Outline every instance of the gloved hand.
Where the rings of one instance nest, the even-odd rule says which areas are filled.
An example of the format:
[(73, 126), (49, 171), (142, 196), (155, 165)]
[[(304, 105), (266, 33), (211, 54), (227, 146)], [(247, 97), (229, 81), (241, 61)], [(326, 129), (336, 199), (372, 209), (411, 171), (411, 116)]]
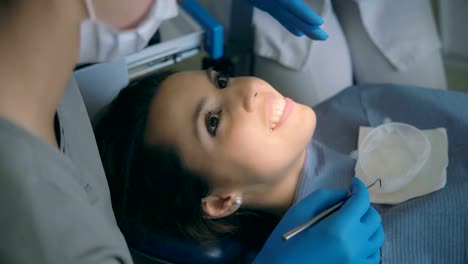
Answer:
[(268, 13), (281, 23), (286, 28), (292, 33), (297, 36), (307, 35), (309, 37), (316, 40), (324, 40), (328, 38), (328, 36), (319, 26), (323, 24), (323, 20), (301, 0), (249, 0), (250, 3), (256, 7)]
[(346, 190), (320, 190), (313, 193), (296, 205), (290, 208), (268, 239), (263, 248), (253, 263), (257, 264), (316, 263), (380, 263), (380, 249), (385, 239), (380, 216), (375, 209), (370, 206), (369, 196), (366, 186), (355, 177), (351, 184), (352, 195), (340, 209), (313, 226), (301, 232), (287, 241), (283, 241), (281, 236), (291, 229), (306, 222), (325, 209), (328, 208), (347, 195)]

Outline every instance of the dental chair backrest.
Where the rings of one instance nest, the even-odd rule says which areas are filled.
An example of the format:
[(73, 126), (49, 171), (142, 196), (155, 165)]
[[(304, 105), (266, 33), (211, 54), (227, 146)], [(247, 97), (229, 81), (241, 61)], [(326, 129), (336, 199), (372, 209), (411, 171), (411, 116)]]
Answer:
[(272, 230), (276, 225), (278, 219), (268, 214), (259, 214), (254, 213), (243, 215), (248, 217), (239, 219), (242, 227), (236, 234), (226, 235), (208, 244), (203, 244), (192, 240), (184, 239), (179, 237), (156, 234), (146, 229), (140, 224), (134, 224), (128, 225), (122, 230), (133, 257), (136, 264), (158, 264), (162, 263), (183, 264), (229, 264), (234, 263), (238, 264), (251, 263), (262, 247)]
[(178, 239), (167, 237), (149, 238), (147, 236), (136, 233), (132, 234), (125, 233), (125, 237), (129, 246), (135, 264), (158, 264), (162, 263), (187, 264), (218, 264), (241, 263), (248, 263), (250, 254), (247, 254), (243, 244), (239, 240), (226, 238), (220, 240), (213, 244), (204, 246), (188, 240)]

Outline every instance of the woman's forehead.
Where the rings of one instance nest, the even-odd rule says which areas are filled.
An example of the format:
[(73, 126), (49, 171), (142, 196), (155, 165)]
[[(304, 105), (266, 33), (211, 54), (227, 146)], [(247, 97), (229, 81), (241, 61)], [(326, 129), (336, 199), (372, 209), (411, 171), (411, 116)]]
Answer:
[(172, 75), (161, 84), (160, 90), (153, 102), (153, 106), (160, 111), (171, 109), (172, 111), (180, 109), (189, 110), (195, 109), (195, 104), (210, 92), (212, 85), (207, 77), (206, 73), (202, 71), (194, 71), (192, 72), (183, 72)]
[[(167, 136), (171, 137), (174, 136), (178, 129), (183, 127), (192, 128), (191, 118), (192, 114), (195, 110), (198, 101), (204, 97), (204, 92), (210, 85), (206, 77), (205, 73), (201, 71), (196, 72), (184, 72), (173, 74), (163, 82), (151, 105), (148, 120), (146, 132), (145, 131), (146, 140), (155, 143), (161, 139), (168, 140)], [(173, 137), (171, 141), (175, 139)]]
[(198, 92), (204, 89), (210, 83), (205, 71), (188, 71), (186, 72), (179, 72), (172, 75), (167, 78), (161, 85), (161, 90), (169, 95), (173, 94)]

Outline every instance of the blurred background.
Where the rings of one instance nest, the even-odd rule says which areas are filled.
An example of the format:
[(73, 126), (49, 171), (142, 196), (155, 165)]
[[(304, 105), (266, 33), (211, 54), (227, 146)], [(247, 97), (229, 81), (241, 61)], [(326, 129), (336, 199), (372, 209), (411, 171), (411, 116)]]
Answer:
[(460, 90), (468, 92), (468, 1), (464, 0), (432, 0), (433, 8), (442, 42), (448, 85), (450, 89)]

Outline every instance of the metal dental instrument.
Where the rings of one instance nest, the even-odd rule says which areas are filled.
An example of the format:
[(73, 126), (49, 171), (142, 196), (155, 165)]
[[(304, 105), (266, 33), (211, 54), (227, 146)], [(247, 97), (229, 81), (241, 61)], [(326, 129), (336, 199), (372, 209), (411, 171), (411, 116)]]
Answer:
[[(312, 226), (333, 213), (339, 209), (351, 196), (352, 195), (348, 195), (348, 196), (334, 205), (323, 211), (305, 223), (293, 229), (282, 235), (282, 239), (286, 241), (304, 230), (309, 227)], [(368, 189), (372, 187), (378, 182), (379, 182), (380, 188), (382, 185), (381, 180), (379, 177), (378, 179), (366, 187)]]

